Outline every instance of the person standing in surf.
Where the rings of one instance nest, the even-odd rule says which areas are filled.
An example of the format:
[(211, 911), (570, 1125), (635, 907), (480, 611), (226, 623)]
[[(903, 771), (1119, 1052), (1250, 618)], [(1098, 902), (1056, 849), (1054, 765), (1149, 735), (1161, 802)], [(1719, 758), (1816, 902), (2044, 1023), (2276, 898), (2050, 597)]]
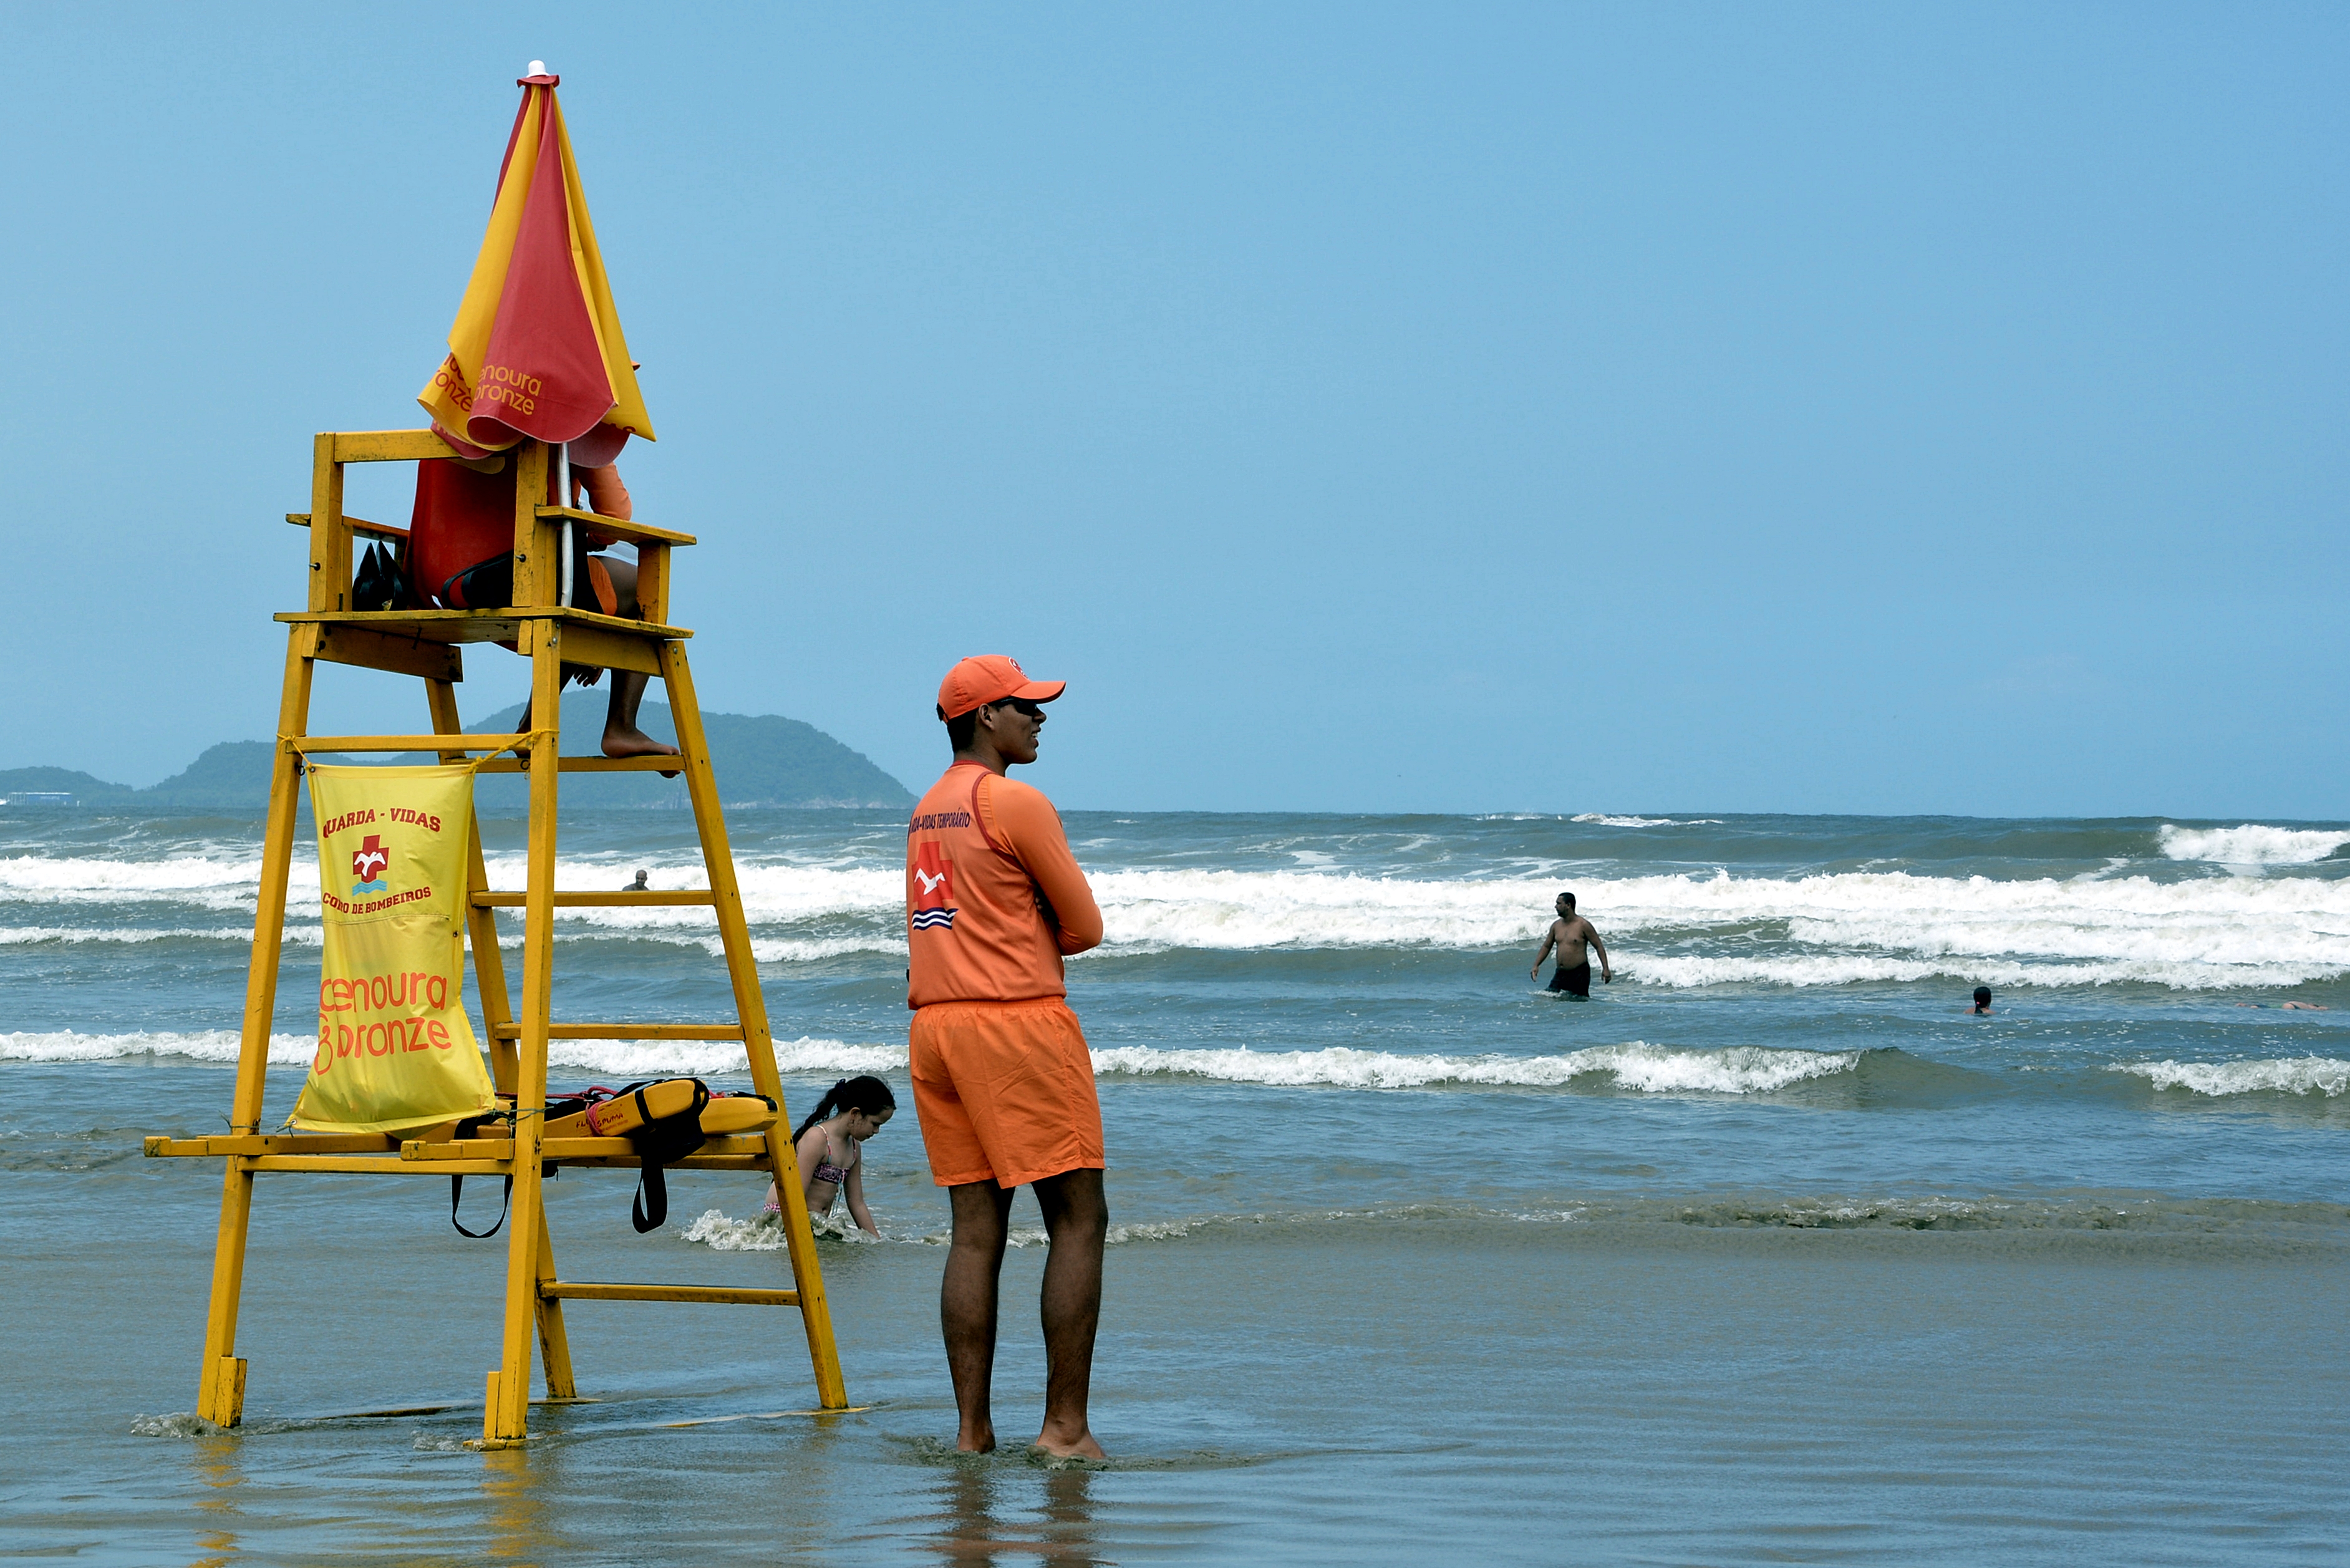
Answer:
[(1000, 1276), (1015, 1189), (1033, 1187), (1050, 1238), (1040, 1301), (1047, 1358), (1045, 1412), (1035, 1447), (1055, 1457), (1105, 1457), (1089, 1427), (1087, 1407), (1107, 1226), (1103, 1128), (1088, 1048), (1066, 999), (1064, 959), (1101, 942), (1103, 919), (1050, 800), (1006, 773), (1036, 759), (1045, 704), (1063, 694), (1065, 682), (1033, 682), (1008, 656), (962, 659), (943, 680), (935, 711), (947, 726), (954, 761), (916, 806), (906, 851), (910, 1072), (917, 1112), (935, 1184), (951, 1189), (951, 1235), (941, 1282), (941, 1321), (959, 1412), (958, 1449), (986, 1453), (996, 1447), (990, 1404)]
[(1530, 971), (1530, 978), (1539, 978), (1540, 965), (1555, 948), (1558, 958), (1548, 991), (1586, 998), (1590, 995), (1591, 974), (1586, 942), (1596, 950), (1601, 964), (1603, 983), (1612, 983), (1612, 970), (1603, 940), (1589, 921), (1575, 913), (1575, 897), (1570, 892), (1561, 891), (1555, 902), (1557, 917), (1548, 929)]

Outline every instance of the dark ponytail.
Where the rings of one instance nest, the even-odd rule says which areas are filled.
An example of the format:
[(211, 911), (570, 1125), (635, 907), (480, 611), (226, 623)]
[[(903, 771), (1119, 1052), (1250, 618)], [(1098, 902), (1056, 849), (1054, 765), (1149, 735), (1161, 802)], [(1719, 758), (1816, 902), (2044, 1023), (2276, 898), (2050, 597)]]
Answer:
[(793, 1135), (795, 1144), (813, 1127), (846, 1108), (872, 1114), (897, 1108), (893, 1093), (884, 1080), (868, 1075), (841, 1079), (827, 1091)]

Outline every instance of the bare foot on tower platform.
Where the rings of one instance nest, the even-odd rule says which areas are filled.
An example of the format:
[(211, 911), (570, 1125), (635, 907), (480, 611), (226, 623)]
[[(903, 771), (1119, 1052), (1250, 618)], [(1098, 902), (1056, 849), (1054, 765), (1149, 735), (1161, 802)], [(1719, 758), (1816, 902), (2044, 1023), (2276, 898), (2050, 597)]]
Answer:
[[(600, 748), (606, 756), (614, 758), (655, 755), (679, 755), (679, 747), (660, 742), (632, 727), (619, 727), (607, 723)], [(676, 770), (660, 770), (662, 777), (673, 778), (679, 775)]]
[[(649, 679), (641, 672), (616, 671), (601, 747), (605, 756), (615, 758), (654, 755), (679, 755), (679, 748), (648, 736), (637, 724), (639, 706)], [(662, 777), (678, 777), (677, 771), (662, 769)]]

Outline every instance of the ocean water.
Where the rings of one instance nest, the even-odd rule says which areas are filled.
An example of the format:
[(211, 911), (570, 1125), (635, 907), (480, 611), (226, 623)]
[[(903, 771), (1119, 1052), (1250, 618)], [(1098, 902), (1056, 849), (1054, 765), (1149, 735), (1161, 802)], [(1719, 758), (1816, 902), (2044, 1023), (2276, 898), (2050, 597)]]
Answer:
[[(934, 1309), (946, 1205), (928, 1179), (910, 1104), (867, 1151), (880, 1243), (831, 1233), (822, 1246), (855, 1415), (815, 1417), (795, 1314), (578, 1302), (567, 1310), (586, 1405), (537, 1410), (527, 1450), (472, 1453), (504, 1251), (452, 1233), (439, 1181), (264, 1177), (239, 1348), (252, 1362), (245, 1429), (217, 1435), (191, 1417), (219, 1181), (213, 1163), (141, 1159), (145, 1133), (202, 1134), (225, 1120), (258, 863), (259, 823), (0, 809), (0, 1280), (9, 1329), (0, 1516), (12, 1556), (82, 1562), (1403, 1563), (1458, 1552), (1497, 1563), (2321, 1563), (2350, 1556), (2350, 825), (1743, 816), (1068, 815), (1109, 940), (1069, 966), (1103, 1094), (1114, 1222), (1094, 1415), (1107, 1469), (957, 1459)], [(739, 811), (730, 824), (792, 1102), (853, 1071), (905, 1080), (899, 819), (879, 813)], [(573, 1278), (772, 1282), (788, 1274), (754, 1177), (676, 1176), (668, 1230), (634, 1236), (625, 1177), (572, 1170), (547, 1189), (558, 1252)], [(570, 910), (557, 924), (557, 1017), (728, 1018), (714, 928), (691, 909)], [(690, 821), (653, 811), (566, 814), (562, 886), (699, 883)], [(998, 1428), (1016, 1440), (1041, 1406), (1035, 1212), (1024, 1195), (1007, 1277)], [(289, 1110), (309, 1054), (300, 1006), (318, 963), (315, 867), (297, 864), (267, 1114)], [(1617, 976), (1586, 1002), (1544, 993), (1526, 970), (1562, 887), (1607, 938)], [(723, 1044), (556, 1042), (556, 1086), (684, 1072), (740, 1079)], [(520, 886), (522, 823), (484, 823), (494, 880)], [(1964, 1011), (1976, 983), (1995, 988), (1993, 1016)]]

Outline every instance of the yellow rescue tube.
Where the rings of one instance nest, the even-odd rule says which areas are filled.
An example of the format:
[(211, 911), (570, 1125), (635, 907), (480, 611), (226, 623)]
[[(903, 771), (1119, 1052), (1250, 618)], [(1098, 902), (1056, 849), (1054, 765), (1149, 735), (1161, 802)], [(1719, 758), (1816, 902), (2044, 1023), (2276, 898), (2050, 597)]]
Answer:
[[(550, 1137), (626, 1137), (651, 1122), (688, 1114), (705, 1089), (696, 1079), (680, 1078), (658, 1082), (547, 1123), (545, 1135)], [(713, 1136), (765, 1129), (780, 1114), (775, 1103), (756, 1095), (730, 1095), (709, 1099), (700, 1114), (699, 1125), (703, 1134)]]
[(774, 1102), (756, 1095), (729, 1095), (711, 1098), (700, 1116), (700, 1127), (706, 1135), (718, 1136), (762, 1131), (774, 1124), (780, 1112)]

